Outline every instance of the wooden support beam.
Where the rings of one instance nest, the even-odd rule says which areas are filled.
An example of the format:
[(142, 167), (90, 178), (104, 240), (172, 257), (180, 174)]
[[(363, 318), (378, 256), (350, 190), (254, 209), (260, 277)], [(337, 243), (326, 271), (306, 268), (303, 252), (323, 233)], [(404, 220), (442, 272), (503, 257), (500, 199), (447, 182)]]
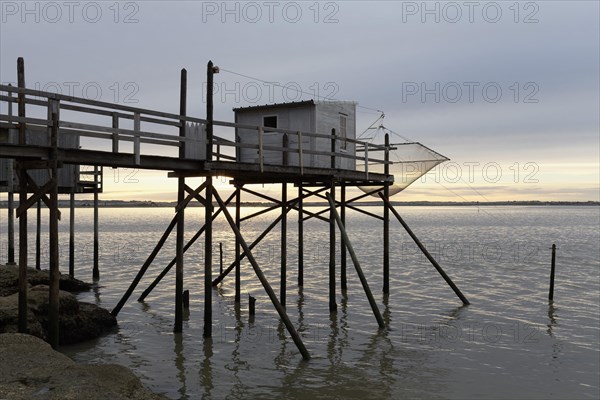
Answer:
[[(206, 182), (203, 182), (197, 189), (193, 190), (185, 184), (185, 180), (183, 182), (182, 197), (187, 191), (188, 195), (180, 203), (179, 200), (175, 209), (177, 213), (181, 210), (185, 209), (191, 200), (195, 199), (204, 205), (206, 204), (205, 199), (198, 194), (206, 187)], [(185, 179), (180, 177), (179, 179)]]
[[(52, 206), (49, 211), (49, 226), (50, 230), (49, 235), (50, 239), (49, 282), (49, 299), (48, 322), (48, 341), (55, 350), (59, 344), (59, 281), (60, 277), (59, 264), (58, 200), (58, 186), (54, 185), (50, 192), (50, 199)], [(52, 155), (51, 161), (53, 165), (51, 170), (52, 180), (58, 181), (57, 154), (59, 125), (58, 100), (53, 104), (51, 139)]]
[(77, 178), (74, 178), (73, 187), (72, 185), (70, 196), (70, 203), (69, 207), (70, 211), (69, 228), (69, 274), (72, 279), (75, 275), (75, 213), (75, 186)]
[[(204, 322), (203, 337), (207, 338), (212, 336), (212, 244), (213, 234), (212, 229), (213, 203), (213, 178), (210, 174), (206, 179), (205, 198), (206, 202), (205, 207), (205, 229), (204, 264)], [(206, 112), (207, 116), (206, 131), (206, 136), (207, 140), (206, 147), (206, 159), (208, 162), (212, 161), (213, 137), (213, 82), (215, 70), (213, 63), (210, 60), (207, 65), (207, 101)], [(227, 212), (226, 208), (223, 212)]]
[[(18, 307), (18, 332), (23, 333), (28, 333), (27, 314), (28, 314), (27, 297), (28, 286), (27, 275), (27, 252), (28, 248), (27, 237), (27, 211), (19, 218), (19, 284)], [(19, 166), (18, 172), (19, 180), (19, 203), (25, 203), (27, 199), (27, 195), (28, 181), (26, 177), (27, 173), (25, 169)], [(25, 77), (24, 62), (23, 58), (19, 57), (17, 63), (18, 86), (21, 90), (25, 88)], [(22, 93), (18, 93), (18, 115), (21, 119), (26, 117), (25, 100), (25, 95)], [(20, 121), (19, 126), (19, 145), (26, 145), (26, 124)]]
[[(343, 294), (347, 289), (347, 259), (346, 246), (342, 245), (340, 251), (340, 286)], [(342, 224), (345, 228), (346, 220), (346, 185), (343, 183), (341, 183), (340, 188), (340, 216)]]
[(302, 289), (304, 282), (304, 226), (303, 222), (304, 222), (303, 216), (304, 212), (303, 207), (303, 187), (301, 182), (298, 186), (298, 200), (299, 198), (298, 207), (298, 267), (298, 286)]
[[(240, 241), (236, 235), (235, 242), (235, 303), (238, 304), (241, 302), (241, 248)], [(236, 187), (235, 195), (236, 197), (236, 211), (235, 218), (236, 226), (241, 232), (241, 191), (239, 187)]]
[[(182, 332), (184, 307), (183, 304), (183, 297), (184, 253), (183, 249), (184, 245), (184, 215), (185, 207), (194, 196), (198, 194), (206, 182), (201, 185), (192, 193), (185, 198), (185, 188), (186, 186), (184, 177), (178, 177), (178, 191), (176, 213), (176, 227), (176, 267), (175, 290), (175, 318), (173, 331), (176, 333)], [(187, 108), (187, 70), (182, 68), (180, 80), (180, 115), (185, 116)], [(179, 158), (185, 158), (185, 142), (181, 142), (179, 149)], [(179, 131), (179, 136), (185, 138), (186, 129), (185, 126), (185, 121), (181, 121), (181, 125)]]
[(248, 245), (247, 245), (223, 201), (215, 189), (214, 196), (222, 210), (230, 226), (238, 239), (252, 266), (256, 275), (260, 281), (277, 311), (280, 317), (305, 361), (310, 359), (310, 355), (303, 342), (285, 311), (285, 309), (277, 298), (275, 293), (261, 270)]
[(398, 220), (419, 248), (432, 264), (450, 287), (452, 288), (456, 295), (460, 298), (464, 305), (470, 304), (466, 297), (462, 293), (433, 257), (427, 250), (410, 228), (391, 204), (383, 195), (381, 192), (379, 196), (383, 199), (385, 204)]
[[(138, 299), (139, 303), (145, 300), (145, 299), (152, 291), (176, 263), (176, 256), (170, 262), (153, 281), (149, 286), (142, 294)], [(204, 232), (206, 228), (206, 223), (194, 235), (186, 244), (183, 249), (184, 253), (197, 241)], [(216, 217), (220, 214), (221, 210), (219, 209), (213, 215), (212, 220), (216, 219)], [(234, 193), (226, 200), (226, 204), (230, 203), (234, 196)]]
[(42, 187), (37, 189), (32, 196), (27, 199), (24, 203), (20, 204), (16, 211), (17, 217), (18, 219), (22, 215), (24, 211), (30, 208), (45, 196), (57, 185), (57, 181), (55, 179), (51, 179), (42, 186)]
[[(17, 175), (24, 174), (24, 179), (27, 183), (28, 187), (28, 192), (31, 191), (35, 193), (39, 193), (40, 189), (37, 185), (35, 181), (31, 178), (25, 168), (23, 168), (17, 165)], [(50, 208), (51, 204), (50, 198), (45, 193), (39, 198), (45, 203), (46, 207)], [(61, 213), (58, 209), (58, 215), (59, 221), (61, 218)], [(19, 181), (21, 178), (19, 175)]]
[(337, 222), (341, 235), (342, 241), (342, 245), (346, 246), (350, 255), (362, 285), (376, 319), (380, 328), (385, 328), (385, 324), (382, 317), (376, 302), (375, 301), (359, 262), (355, 252), (348, 237), (346, 230), (336, 209), (333, 197), (329, 194), (327, 194), (328, 199), (331, 207), (334, 221)]
[(40, 267), (41, 262), (40, 258), (41, 254), (41, 200), (38, 199), (37, 204), (36, 227), (36, 235), (35, 260), (36, 260), (35, 264), (37, 270), (41, 270), (41, 265)]
[[(286, 208), (287, 200), (287, 184), (283, 182), (282, 187), (281, 213), (282, 217), (281, 219), (280, 252), (281, 263), (280, 268), (280, 302), (284, 308), (286, 305), (287, 271), (287, 206)], [(287, 136), (285, 136), (286, 140)]]
[(191, 188), (186, 184), (185, 186), (185, 190), (188, 194), (193, 195), (193, 198), (197, 200), (200, 204), (204, 205), (206, 204), (205, 199), (201, 196), (198, 194), (205, 188), (202, 185), (196, 189), (195, 190)]
[[(330, 216), (329, 253), (329, 310), (332, 312), (337, 310), (336, 295), (336, 282), (335, 278), (336, 272), (335, 268), (336, 258), (336, 249), (335, 226), (334, 216), (336, 215), (336, 210), (335, 201), (330, 202)], [(335, 183), (331, 181), (330, 188), (331, 193), (330, 195), (333, 200), (335, 197)], [(335, 162), (334, 156), (332, 156), (332, 163)]]
[(99, 232), (98, 225), (99, 221), (98, 210), (99, 205), (98, 202), (98, 187), (99, 183), (98, 174), (98, 166), (94, 166), (94, 178), (93, 201), (93, 269), (92, 273), (94, 282), (100, 279), (99, 268)]

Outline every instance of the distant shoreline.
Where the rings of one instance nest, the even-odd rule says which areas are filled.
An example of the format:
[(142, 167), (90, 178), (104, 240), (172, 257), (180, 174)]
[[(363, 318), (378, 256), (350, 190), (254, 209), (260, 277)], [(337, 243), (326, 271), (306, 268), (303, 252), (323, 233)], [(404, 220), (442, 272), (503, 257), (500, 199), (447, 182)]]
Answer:
[[(392, 201), (393, 206), (430, 206), (434, 207), (445, 206), (470, 207), (509, 206), (600, 206), (600, 202), (596, 201), (577, 202), (567, 201), (508, 201), (486, 202), (447, 202), (425, 201), (412, 201), (404, 202)], [(99, 200), (99, 208), (156, 208), (175, 207), (177, 202), (161, 202), (143, 201)], [(272, 206), (272, 203), (264, 202), (242, 202), (241, 207), (261, 207)], [(93, 208), (93, 201), (90, 200), (75, 200), (75, 208)], [(329, 204), (325, 202), (304, 202), (305, 207), (325, 207)], [(373, 206), (381, 207), (382, 203), (378, 201), (360, 203), (360, 207)], [(59, 208), (69, 208), (69, 200), (59, 200)], [(0, 201), (0, 209), (7, 209), (7, 201)], [(202, 207), (196, 202), (190, 202), (189, 207)], [(18, 207), (18, 202), (15, 198), (15, 208)]]

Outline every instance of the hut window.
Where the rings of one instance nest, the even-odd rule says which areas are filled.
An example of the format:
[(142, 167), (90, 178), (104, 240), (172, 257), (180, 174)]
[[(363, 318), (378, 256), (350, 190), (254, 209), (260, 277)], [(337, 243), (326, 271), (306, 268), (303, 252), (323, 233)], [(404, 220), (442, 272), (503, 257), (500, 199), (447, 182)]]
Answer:
[(263, 125), (264, 127), (277, 128), (278, 126), (277, 116), (264, 116), (263, 119)]
[(342, 114), (340, 116), (340, 133), (339, 135), (341, 140), (340, 149), (345, 150), (347, 149), (347, 120), (347, 116)]

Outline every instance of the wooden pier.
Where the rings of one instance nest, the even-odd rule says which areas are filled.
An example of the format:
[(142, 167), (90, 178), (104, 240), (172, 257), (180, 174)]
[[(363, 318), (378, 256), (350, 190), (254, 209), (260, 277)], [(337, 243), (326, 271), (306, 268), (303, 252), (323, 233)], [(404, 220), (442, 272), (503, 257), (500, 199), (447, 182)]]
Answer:
[[(233, 270), (235, 277), (235, 302), (241, 302), (240, 263), (244, 257), (248, 260), (304, 359), (309, 359), (310, 355), (286, 312), (288, 213), (297, 211), (298, 239), (298, 286), (304, 286), (304, 221), (314, 218), (329, 224), (330, 238), (329, 267), (329, 310), (336, 312), (336, 288), (347, 289), (346, 253), (349, 253), (379, 327), (384, 329), (385, 325), (345, 229), (346, 209), (353, 209), (383, 222), (383, 293), (389, 293), (390, 266), (389, 215), (391, 210), (465, 305), (467, 299), (425, 249), (389, 202), (389, 188), (394, 182), (389, 154), (394, 148), (387, 137), (384, 144), (378, 144), (339, 136), (334, 132), (310, 132), (213, 120), (212, 82), (219, 69), (209, 62), (206, 69), (208, 88), (205, 119), (187, 114), (187, 70), (181, 70), (180, 113), (174, 114), (33, 90), (26, 88), (24, 61), (19, 59), (17, 65), (18, 87), (0, 85), (0, 111), (0, 129), (10, 133), (18, 131), (18, 142), (0, 142), (0, 158), (14, 159), (19, 183), (19, 266), (20, 270), (19, 311), (19, 331), (27, 332), (27, 210), (41, 201), (50, 209), (50, 344), (58, 345), (58, 223), (60, 216), (58, 208), (58, 171), (65, 166), (93, 165), (96, 184), (95, 204), (98, 198), (98, 181), (102, 167), (118, 167), (168, 171), (168, 176), (177, 180), (177, 204), (173, 218), (153, 250), (112, 312), (116, 316), (128, 300), (172, 232), (176, 234), (176, 256), (138, 299), (142, 301), (175, 265), (175, 333), (182, 330), (184, 296), (183, 292), (184, 254), (204, 234), (204, 337), (212, 336), (212, 287), (223, 281)], [(274, 291), (253, 254), (253, 250), (279, 224), (281, 231), (281, 254), (279, 295)], [(212, 222), (221, 214), (225, 217), (235, 236), (235, 260), (216, 274), (213, 265), (213, 241)], [(184, 239), (185, 209), (194, 200), (205, 208), (204, 226), (186, 243)], [(248, 242), (243, 234), (243, 222), (273, 210), (279, 210), (279, 215), (254, 241)], [(242, 218), (240, 211), (243, 193), (273, 202), (273, 205)], [(373, 195), (380, 195), (383, 201), (383, 216), (356, 206), (357, 202)], [(225, 199), (212, 182), (215, 176), (228, 177), (235, 191)], [(252, 184), (272, 184), (281, 187), (281, 198), (272, 197), (251, 188)], [(304, 209), (303, 202), (309, 198), (324, 200), (330, 205), (317, 213)], [(48, 141), (45, 145), (27, 143), (28, 131), (48, 132)], [(48, 181), (39, 187), (30, 177), (29, 172), (38, 169), (50, 170)], [(302, 144), (308, 137), (331, 143), (329, 150), (304, 148)], [(231, 139), (239, 129), (255, 131), (256, 141), (251, 143)], [(59, 145), (59, 137), (76, 136), (82, 144), (77, 148), (64, 148)], [(341, 234), (342, 244), (338, 285), (337, 279), (335, 239), (336, 231)], [(326, 157), (332, 161), (328, 166), (304, 165), (308, 156)], [(257, 162), (241, 162), (239, 156), (242, 149), (251, 149), (257, 153)], [(370, 192), (348, 199), (347, 187), (373, 188)], [(339, 168), (340, 159), (362, 164), (362, 170)], [(282, 134), (282, 144), (275, 145), (263, 139), (270, 133)], [(204, 176), (204, 182), (198, 187), (189, 187), (185, 179)], [(265, 159), (265, 154), (281, 153), (281, 162), (274, 164)], [(99, 279), (98, 255), (95, 250), (93, 277)], [(349, 142), (355, 151), (341, 151)], [(287, 185), (294, 185), (298, 191), (293, 195)], [(231, 214), (227, 208), (233, 202), (236, 212)], [(69, 271), (73, 274), (74, 259), (70, 258)], [(373, 166), (381, 166), (382, 173), (373, 172)], [(97, 250), (98, 235), (96, 227), (94, 244)], [(75, 216), (71, 200), (71, 222)], [(18, 112), (13, 114), (13, 104), (17, 104)], [(198, 126), (204, 133), (197, 136)]]

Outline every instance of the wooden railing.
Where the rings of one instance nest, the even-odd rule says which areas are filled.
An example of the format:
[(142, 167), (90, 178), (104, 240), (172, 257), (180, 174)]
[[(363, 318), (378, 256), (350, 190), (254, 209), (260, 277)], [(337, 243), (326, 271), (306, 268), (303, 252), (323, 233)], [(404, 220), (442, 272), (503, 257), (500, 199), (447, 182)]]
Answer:
[[(8, 113), (0, 113), (0, 127), (15, 128), (17, 124), (26, 124), (28, 128), (50, 129), (52, 123), (51, 118), (52, 106), (57, 110), (59, 135), (76, 135), (82, 138), (102, 139), (110, 143), (111, 152), (124, 153), (121, 142), (132, 142), (134, 163), (139, 166), (143, 143), (167, 147), (155, 149), (153, 155), (164, 155), (168, 148), (187, 146), (207, 146), (206, 139), (192, 138), (181, 136), (173, 128), (181, 128), (182, 124), (207, 124), (205, 119), (169, 113), (30, 89), (14, 87), (10, 85), (0, 85), (0, 110), (8, 109)], [(289, 154), (298, 154), (300, 173), (304, 173), (304, 155), (330, 156), (332, 160), (331, 168), (335, 169), (335, 159), (349, 159), (361, 162), (368, 177), (369, 165), (390, 165), (388, 154), (391, 147), (349, 138), (341, 138), (335, 135), (250, 125), (221, 121), (212, 121), (215, 127), (251, 130), (256, 131), (257, 144), (243, 143), (214, 134), (212, 146), (213, 160), (224, 161), (235, 161), (238, 153), (244, 148), (257, 149), (261, 172), (263, 168), (265, 151), (283, 152), (282, 160), (288, 159)], [(20, 117), (13, 112), (13, 105), (18, 103), (18, 95), (23, 98), (26, 105), (47, 108), (47, 118)], [(263, 134), (272, 132), (280, 133), (287, 138), (295, 136), (298, 142), (298, 147), (290, 147), (287, 141), (277, 146), (263, 144)], [(328, 139), (331, 143), (331, 151), (303, 149), (303, 138)], [(100, 117), (110, 117), (110, 122), (103, 125), (86, 122), (77, 122), (60, 116), (60, 111), (69, 111), (88, 120)], [(160, 133), (142, 129), (142, 123), (158, 126), (160, 131), (172, 130), (174, 134)], [(342, 141), (355, 146), (355, 152), (341, 152), (337, 150)], [(81, 149), (97, 150), (92, 143), (81, 143)], [(132, 129), (127, 129), (122, 126), (125, 121), (132, 123)], [(374, 153), (383, 154), (382, 158), (371, 158)], [(174, 153), (173, 157), (177, 158), (178, 154)]]

